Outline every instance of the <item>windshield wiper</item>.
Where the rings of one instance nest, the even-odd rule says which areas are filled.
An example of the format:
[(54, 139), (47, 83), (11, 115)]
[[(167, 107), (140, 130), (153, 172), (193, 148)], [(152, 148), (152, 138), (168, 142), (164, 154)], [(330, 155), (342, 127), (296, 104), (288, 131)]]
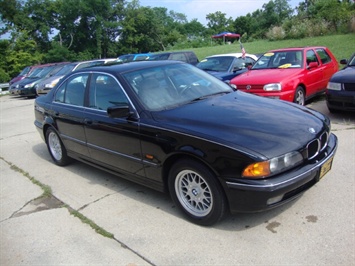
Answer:
[(201, 96), (190, 101), (190, 103), (195, 102), (209, 98), (213, 96), (227, 94), (231, 92), (232, 91), (224, 91), (222, 92), (218, 92), (206, 95)]

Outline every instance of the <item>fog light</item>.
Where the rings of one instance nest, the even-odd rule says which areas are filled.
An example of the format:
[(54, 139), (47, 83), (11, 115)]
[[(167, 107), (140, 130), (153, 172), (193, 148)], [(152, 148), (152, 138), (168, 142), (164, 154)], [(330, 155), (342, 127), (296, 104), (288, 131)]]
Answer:
[(284, 195), (281, 195), (274, 197), (267, 200), (267, 204), (270, 205), (274, 204), (281, 201)]

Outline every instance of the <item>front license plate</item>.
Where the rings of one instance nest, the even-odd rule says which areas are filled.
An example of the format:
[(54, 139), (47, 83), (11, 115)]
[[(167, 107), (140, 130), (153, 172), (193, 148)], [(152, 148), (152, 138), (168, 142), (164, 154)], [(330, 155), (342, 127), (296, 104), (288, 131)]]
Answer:
[(333, 157), (330, 158), (323, 164), (321, 168), (320, 173), (319, 179), (320, 179), (328, 172), (329, 172), (332, 166)]

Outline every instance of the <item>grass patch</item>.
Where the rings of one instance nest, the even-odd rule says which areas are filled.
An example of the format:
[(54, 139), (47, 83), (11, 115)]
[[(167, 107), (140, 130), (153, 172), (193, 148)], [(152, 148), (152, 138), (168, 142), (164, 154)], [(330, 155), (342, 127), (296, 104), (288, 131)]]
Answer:
[[(243, 43), (245, 49), (247, 53), (255, 54), (256, 53), (263, 53), (273, 49), (291, 47), (318, 46), (324, 46), (328, 47), (335, 56), (338, 62), (344, 58), (349, 59), (354, 52), (355, 34), (344, 34), (342, 35), (331, 35), (300, 39), (295, 39), (275, 41), (259, 40), (251, 42), (247, 42)], [(217, 45), (212, 39), (211, 46), (207, 47), (191, 49), (196, 53), (197, 57), (201, 60), (207, 56), (215, 54), (219, 54), (241, 52), (240, 46), (238, 42), (234, 42), (234, 44), (228, 45), (229, 44), (221, 45)]]
[(91, 228), (95, 230), (95, 232), (105, 237), (114, 239), (114, 235), (113, 234), (108, 232), (89, 219), (85, 216), (79, 212), (68, 207), (69, 210), (71, 215), (80, 219), (83, 223), (88, 224)]
[(23, 170), (17, 166), (5, 160), (4, 158), (0, 157), (0, 159), (1, 159), (7, 163), (10, 167), (10, 169), (11, 169), (19, 173), (20, 173), (29, 179), (33, 184), (37, 185), (42, 188), (43, 192), (41, 196), (38, 198), (45, 197), (49, 197), (52, 195), (52, 191), (50, 187), (44, 184), (37, 180), (33, 177), (27, 172)]
[[(42, 188), (43, 192), (43, 194), (39, 197), (37, 199), (41, 198), (52, 197), (53, 197), (52, 191), (50, 187), (49, 186), (44, 184), (37, 180), (28, 173), (12, 163), (7, 161), (2, 157), (0, 157), (0, 159), (7, 163), (10, 167), (10, 169), (11, 169), (19, 173), (20, 173), (29, 179), (33, 184), (37, 185)], [(95, 230), (96, 233), (100, 234), (105, 237), (111, 238), (115, 238), (113, 234), (108, 232), (99, 226), (79, 212), (75, 210), (74, 210), (67, 205), (63, 205), (69, 210), (70, 214), (78, 218), (84, 223), (88, 224), (91, 228)]]

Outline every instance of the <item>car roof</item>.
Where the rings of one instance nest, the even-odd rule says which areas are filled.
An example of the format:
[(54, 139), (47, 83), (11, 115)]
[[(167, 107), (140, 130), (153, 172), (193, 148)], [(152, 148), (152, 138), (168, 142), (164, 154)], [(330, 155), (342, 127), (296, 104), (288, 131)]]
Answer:
[(287, 51), (290, 51), (303, 50), (311, 48), (312, 49), (320, 48), (327, 49), (327, 47), (323, 46), (307, 46), (303, 47), (294, 47), (282, 48), (270, 50), (269, 52)]
[[(236, 57), (240, 58), (238, 57), (242, 57), (243, 54), (241, 53), (228, 53), (226, 54), (219, 54), (208, 56), (205, 58), (218, 57), (229, 57), (231, 56)], [(246, 53), (245, 55), (250, 57), (254, 57), (254, 59), (257, 59), (257, 56), (253, 54), (250, 54)]]
[[(183, 62), (171, 60), (165, 60), (161, 61), (135, 61), (126, 63), (122, 63), (106, 65), (101, 65), (90, 67), (90, 71), (100, 71), (109, 73), (113, 74), (127, 72), (134, 70), (144, 69), (147, 68), (160, 66), (178, 64), (188, 64)], [(75, 73), (88, 71), (87, 67), (82, 69), (78, 70)]]

